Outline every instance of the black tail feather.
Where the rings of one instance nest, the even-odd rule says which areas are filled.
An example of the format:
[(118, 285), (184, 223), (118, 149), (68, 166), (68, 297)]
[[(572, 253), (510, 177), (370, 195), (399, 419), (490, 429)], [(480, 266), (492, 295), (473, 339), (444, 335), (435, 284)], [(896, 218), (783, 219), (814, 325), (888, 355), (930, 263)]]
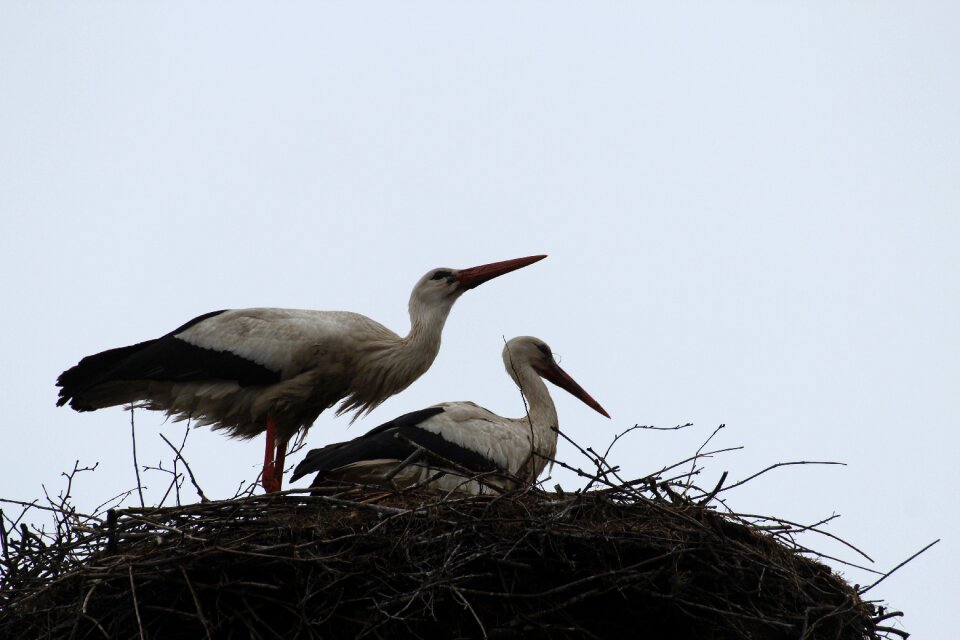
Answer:
[(57, 406), (62, 406), (70, 402), (72, 407), (78, 411), (89, 410), (93, 408), (85, 405), (79, 397), (86, 391), (107, 380), (110, 372), (115, 369), (133, 355), (157, 342), (155, 339), (124, 347), (112, 349), (85, 357), (76, 365), (60, 374), (56, 384), (60, 388)]
[(281, 379), (280, 373), (234, 353), (196, 346), (177, 337), (179, 333), (205, 320), (221, 314), (222, 310), (200, 315), (160, 338), (106, 351), (83, 358), (77, 365), (63, 372), (58, 378), (57, 385), (61, 387), (57, 403), (59, 407), (68, 403), (77, 411), (95, 410), (104, 404), (95, 404), (84, 396), (100, 385), (129, 382), (138, 384), (148, 381), (186, 382), (202, 380), (232, 380), (243, 386), (274, 384)]

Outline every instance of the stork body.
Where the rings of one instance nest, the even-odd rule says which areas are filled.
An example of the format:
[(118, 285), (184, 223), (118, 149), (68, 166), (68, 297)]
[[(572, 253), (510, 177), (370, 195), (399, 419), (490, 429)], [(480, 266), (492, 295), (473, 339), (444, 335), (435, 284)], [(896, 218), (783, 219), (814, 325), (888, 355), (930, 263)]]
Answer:
[(610, 417), (597, 402), (556, 364), (548, 346), (539, 339), (525, 336), (512, 339), (504, 346), (503, 357), (507, 372), (525, 395), (528, 415), (515, 419), (501, 417), (471, 402), (444, 403), (399, 417), (353, 440), (310, 451), (294, 472), (292, 480), (317, 471), (314, 486), (330, 481), (388, 485), (395, 487), (426, 485), (434, 489), (474, 494), (513, 488), (519, 483), (532, 484), (556, 455), (558, 419), (556, 409), (543, 378), (563, 388), (603, 415)]
[(409, 301), (411, 329), (404, 338), (365, 316), (349, 312), (259, 308), (218, 311), (200, 316), (160, 338), (88, 356), (58, 377), (59, 405), (68, 404), (77, 411), (90, 411), (106, 407), (127, 404), (163, 411), (175, 419), (187, 419), (227, 431), (230, 436), (249, 438), (267, 431), (263, 484), (268, 491), (279, 490), (287, 441), (301, 429), (306, 430), (323, 411), (341, 402), (337, 412), (368, 412), (409, 385), (428, 369), (438, 353), (445, 321), (456, 299), (465, 291), (488, 280), (540, 260), (546, 256), (533, 256), (461, 270), (435, 269), (423, 276), (414, 288)]

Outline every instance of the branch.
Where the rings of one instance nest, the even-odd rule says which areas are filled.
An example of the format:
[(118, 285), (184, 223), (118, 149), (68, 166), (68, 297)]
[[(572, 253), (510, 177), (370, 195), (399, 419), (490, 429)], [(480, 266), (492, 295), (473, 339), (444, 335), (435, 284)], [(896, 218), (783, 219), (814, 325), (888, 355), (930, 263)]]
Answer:
[(859, 590), (858, 594), (861, 596), (911, 561), (941, 541), (940, 539), (936, 539), (918, 551), (896, 566), (873, 583), (866, 587)]
[(129, 408), (130, 414), (131, 437), (132, 443), (133, 465), (134, 465), (137, 483), (137, 490), (139, 497), (141, 507), (145, 507), (145, 503), (143, 493), (137, 458), (137, 452), (135, 431), (134, 406), (131, 404)]
[(202, 503), (210, 502), (209, 500), (205, 495), (196, 480), (191, 468), (181, 453), (162, 433), (160, 436), (164, 441), (176, 454), (176, 458), (182, 461), (189, 475), (190, 479), (198, 494)]
[(795, 461), (791, 462), (782, 462), (771, 465), (764, 469), (740, 481), (721, 489), (721, 492), (729, 490), (742, 485), (751, 480), (767, 472), (779, 467), (795, 465), (805, 465), (809, 464), (816, 465), (833, 465), (846, 466), (846, 463), (829, 461)]

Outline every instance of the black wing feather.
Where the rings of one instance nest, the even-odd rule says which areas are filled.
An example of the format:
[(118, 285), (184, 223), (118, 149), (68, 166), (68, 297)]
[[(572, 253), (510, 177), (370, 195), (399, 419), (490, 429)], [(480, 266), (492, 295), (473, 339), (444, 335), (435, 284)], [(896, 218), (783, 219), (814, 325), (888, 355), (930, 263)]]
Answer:
[(202, 380), (232, 380), (243, 386), (269, 385), (280, 381), (280, 373), (230, 352), (198, 347), (176, 337), (177, 334), (200, 322), (225, 312), (221, 310), (202, 315), (195, 318), (160, 338), (106, 351), (83, 358), (77, 365), (62, 373), (56, 383), (61, 387), (57, 404), (61, 406), (69, 402), (74, 409), (83, 410), (91, 408), (84, 403), (83, 394), (98, 385), (110, 382), (145, 380), (183, 382)]

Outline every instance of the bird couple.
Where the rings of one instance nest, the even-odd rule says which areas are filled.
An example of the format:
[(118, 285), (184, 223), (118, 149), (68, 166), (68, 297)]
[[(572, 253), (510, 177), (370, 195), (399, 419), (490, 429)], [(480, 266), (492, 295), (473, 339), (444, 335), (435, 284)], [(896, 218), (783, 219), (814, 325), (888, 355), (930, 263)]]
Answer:
[[(349, 312), (258, 308), (218, 311), (199, 316), (160, 338), (87, 356), (58, 377), (59, 407), (67, 403), (78, 412), (128, 404), (166, 412), (170, 416), (227, 431), (232, 436), (250, 438), (266, 431), (265, 459), (261, 480), (266, 492), (280, 491), (288, 441), (300, 431), (306, 431), (322, 411), (340, 403), (337, 413), (367, 414), (392, 395), (404, 390), (430, 367), (438, 353), (445, 321), (458, 296), (484, 282), (544, 259), (544, 254), (461, 269), (435, 268), (421, 278), (409, 296), (410, 332), (403, 338), (368, 317)], [(557, 413), (543, 378), (561, 387), (603, 415), (608, 413), (556, 363), (549, 347), (537, 338), (525, 336), (508, 340), (502, 353), (506, 370), (525, 396), (527, 413), (520, 419), (506, 419), (470, 402), (443, 403), (396, 418), (355, 439), (310, 451), (295, 470), (292, 479), (316, 472), (314, 486), (330, 481), (399, 486), (423, 486), (472, 494), (533, 483), (557, 451)]]

